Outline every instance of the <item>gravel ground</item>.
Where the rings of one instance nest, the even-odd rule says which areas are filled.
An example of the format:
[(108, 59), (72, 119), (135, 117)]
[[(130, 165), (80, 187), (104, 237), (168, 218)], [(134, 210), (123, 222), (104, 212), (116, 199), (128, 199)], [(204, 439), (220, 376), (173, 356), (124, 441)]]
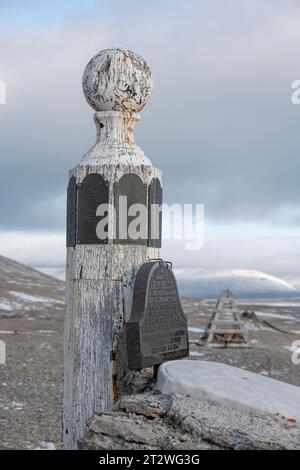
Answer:
[[(293, 365), (291, 359), (292, 353), (290, 349), (294, 340), (300, 340), (300, 302), (278, 301), (267, 302), (263, 301), (244, 301), (238, 305), (242, 311), (254, 311), (258, 316), (258, 322), (245, 321), (245, 325), (248, 331), (250, 344), (250, 348), (215, 349), (202, 345), (197, 344), (203, 335), (202, 331), (206, 326), (216, 301), (202, 301), (184, 298), (182, 303), (185, 312), (189, 319), (189, 327), (190, 351), (192, 359), (221, 362), (246, 369), (276, 379), (300, 386), (300, 365)], [(284, 331), (280, 333), (277, 329)]]
[[(29, 449), (60, 448), (60, 430), (62, 399), (63, 333), (63, 308), (48, 309), (43, 310), (31, 312), (27, 310), (24, 315), (0, 318), (0, 340), (6, 341), (7, 359), (6, 365), (0, 365), (0, 448)], [(191, 358), (197, 360), (219, 361), (243, 368), (300, 386), (300, 366), (292, 365), (290, 348), (293, 341), (300, 338), (300, 306), (287, 301), (280, 305), (275, 302), (258, 304), (243, 302), (242, 309), (262, 312), (258, 323), (247, 321), (251, 345), (250, 349), (212, 349), (197, 344), (202, 335), (202, 331), (206, 327), (215, 302), (182, 298), (183, 306), (189, 320), (191, 347)], [(261, 322), (266, 319), (272, 326), (288, 331), (282, 333)], [(273, 315), (283, 315), (279, 318), (274, 318)]]
[(6, 342), (6, 366), (0, 365), (0, 446), (7, 448), (25, 449), (38, 448), (51, 448), (60, 446), (60, 424), (62, 385), (63, 346), (63, 311), (55, 311), (50, 315), (43, 315), (43, 318), (29, 316), (24, 318), (0, 318), (0, 338)]

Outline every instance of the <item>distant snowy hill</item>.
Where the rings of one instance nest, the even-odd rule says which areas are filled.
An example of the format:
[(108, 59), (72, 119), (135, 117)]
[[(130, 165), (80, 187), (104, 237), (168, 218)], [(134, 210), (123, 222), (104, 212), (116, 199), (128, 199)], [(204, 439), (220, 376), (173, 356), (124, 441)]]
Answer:
[[(223, 289), (229, 288), (237, 298), (300, 298), (300, 282), (290, 282), (274, 276), (258, 271), (237, 269), (227, 270), (208, 270), (199, 268), (182, 268), (174, 270), (178, 283), (180, 295), (197, 298), (217, 298)], [(0, 256), (0, 316), (23, 315), (40, 314), (44, 311), (62, 310), (64, 306), (64, 295), (65, 283), (48, 275), (7, 258)], [(48, 271), (49, 273), (63, 277), (64, 272)]]
[(298, 277), (294, 277), (290, 279), (288, 279), (288, 283), (289, 281), (296, 289), (297, 290), (300, 292), (300, 278)]
[(38, 270), (43, 273), (48, 275), (49, 276), (53, 277), (62, 281), (65, 281), (66, 273), (65, 267), (39, 267)]
[(223, 289), (228, 288), (232, 291), (235, 296), (242, 298), (278, 298), (295, 297), (300, 296), (300, 290), (296, 289), (294, 285), (280, 278), (259, 271), (238, 269), (226, 270), (209, 270), (194, 268), (182, 268), (174, 270), (178, 283), (180, 294), (184, 296), (199, 298), (217, 298)]
[(53, 309), (62, 309), (64, 305), (64, 283), (56, 279), (5, 257), (0, 256), (0, 316), (22, 315), (24, 313), (32, 314), (35, 312), (40, 312)]

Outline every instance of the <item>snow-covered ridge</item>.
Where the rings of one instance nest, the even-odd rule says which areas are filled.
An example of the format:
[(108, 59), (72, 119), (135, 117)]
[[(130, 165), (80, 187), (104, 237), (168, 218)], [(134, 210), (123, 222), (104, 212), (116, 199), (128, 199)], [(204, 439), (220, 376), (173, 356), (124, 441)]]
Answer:
[(64, 305), (64, 283), (47, 275), (28, 267), (7, 258), (0, 256), (0, 316), (20, 315), (24, 313), (32, 312), (40, 312), (46, 309), (56, 309), (61, 310)]
[(292, 297), (300, 296), (300, 293), (295, 286), (281, 278), (263, 272), (252, 270), (235, 269), (225, 270), (210, 270), (198, 268), (180, 268), (174, 270), (178, 283), (181, 295), (190, 296), (198, 298), (217, 298), (223, 289), (228, 288), (238, 297), (264, 297), (269, 298)]

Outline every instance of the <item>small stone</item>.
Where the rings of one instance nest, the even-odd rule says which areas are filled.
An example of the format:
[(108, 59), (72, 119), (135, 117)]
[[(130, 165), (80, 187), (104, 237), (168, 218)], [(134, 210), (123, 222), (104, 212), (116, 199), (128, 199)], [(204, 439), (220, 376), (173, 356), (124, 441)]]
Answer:
[(152, 386), (153, 382), (154, 372), (153, 367), (147, 367), (149, 368), (144, 368), (140, 370), (132, 371), (128, 371), (126, 375), (122, 378), (123, 386), (124, 390), (126, 394), (132, 393), (134, 394), (141, 393)]
[(120, 403), (120, 407), (128, 412), (132, 412), (138, 414), (148, 417), (154, 418), (158, 418), (164, 416), (167, 412), (170, 407), (171, 403), (171, 399), (169, 397), (162, 395), (156, 395), (152, 393), (145, 393), (145, 394), (130, 396), (125, 396), (121, 399)]
[(242, 311), (241, 317), (247, 319), (256, 320), (254, 321), (259, 321), (259, 320), (254, 311), (252, 310), (247, 310), (243, 312)]
[(99, 416), (94, 416), (89, 425), (89, 429), (94, 432), (114, 437), (119, 437), (129, 442), (144, 443), (154, 447), (158, 442), (159, 435), (150, 430), (143, 422), (131, 419), (125, 415), (110, 413), (112, 414), (103, 414)]
[(116, 437), (112, 437), (100, 434), (94, 434), (90, 433), (90, 434), (80, 440), (78, 446), (80, 450), (152, 450), (157, 448), (144, 444), (140, 444), (131, 442), (127, 442), (120, 438)]

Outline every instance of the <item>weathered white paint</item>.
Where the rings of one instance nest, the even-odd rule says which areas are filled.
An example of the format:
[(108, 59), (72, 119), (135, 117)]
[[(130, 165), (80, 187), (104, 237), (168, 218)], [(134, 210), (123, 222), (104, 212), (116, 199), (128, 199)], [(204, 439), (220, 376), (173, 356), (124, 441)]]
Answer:
[(259, 415), (270, 415), (287, 423), (299, 425), (300, 421), (300, 387), (295, 386), (238, 368), (221, 363), (189, 360), (166, 362), (159, 367), (157, 385), (162, 394), (171, 395), (177, 393), (214, 402), (221, 406), (250, 411)]
[(94, 56), (86, 67), (83, 76), (83, 88), (86, 99), (90, 105), (96, 111), (121, 111), (138, 112), (145, 106), (151, 94), (153, 84), (152, 81), (151, 71), (143, 58), (128, 50), (115, 48), (104, 50)]
[(82, 165), (95, 165), (99, 164), (104, 165), (128, 165), (133, 167), (142, 165), (147, 166), (151, 166), (150, 160), (145, 156), (143, 150), (135, 143), (133, 132), (135, 124), (140, 118), (140, 114), (134, 113), (111, 111), (95, 112), (94, 119), (97, 130), (97, 135), (96, 142), (92, 148), (85, 154), (81, 162)]
[[(63, 442), (66, 449), (77, 449), (77, 440), (84, 435), (87, 421), (94, 413), (111, 409), (113, 402), (122, 391), (122, 378), (126, 372), (126, 360), (123, 324), (129, 317), (130, 312), (134, 279), (138, 269), (147, 259), (159, 257), (159, 249), (132, 245), (115, 245), (110, 239), (108, 245), (79, 245), (67, 249), (67, 273), (65, 339), (64, 353), (65, 357), (63, 427)], [(125, 173), (133, 173), (139, 176), (145, 184), (149, 185), (153, 177), (157, 177), (161, 180), (161, 171), (154, 167), (134, 140), (133, 133), (134, 124), (140, 118), (134, 111), (139, 111), (145, 104), (150, 94), (152, 83), (150, 70), (142, 59), (127, 51), (116, 49), (101, 52), (88, 64), (83, 79), (83, 89), (88, 102), (97, 110), (94, 118), (97, 130), (96, 144), (86, 153), (77, 167), (70, 171), (70, 176), (74, 176), (79, 184), (89, 173), (100, 173), (109, 183), (109, 202), (113, 204), (114, 195), (113, 186)], [(111, 65), (106, 65), (109, 57)]]

